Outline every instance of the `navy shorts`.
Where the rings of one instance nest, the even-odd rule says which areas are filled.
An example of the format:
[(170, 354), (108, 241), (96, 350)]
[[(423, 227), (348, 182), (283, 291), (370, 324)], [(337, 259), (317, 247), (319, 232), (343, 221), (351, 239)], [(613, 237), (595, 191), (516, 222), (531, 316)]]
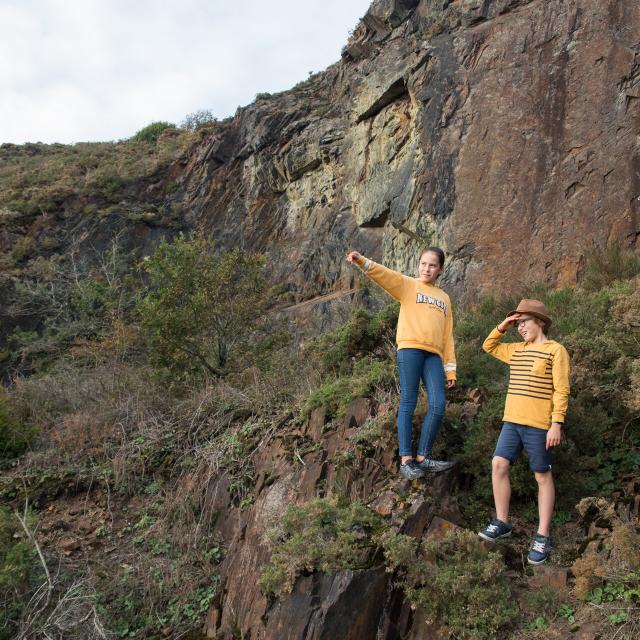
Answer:
[(551, 450), (546, 448), (547, 430), (504, 421), (493, 456), (499, 456), (507, 459), (514, 463), (524, 448), (528, 455), (530, 469), (534, 472), (546, 472), (552, 469), (552, 457)]

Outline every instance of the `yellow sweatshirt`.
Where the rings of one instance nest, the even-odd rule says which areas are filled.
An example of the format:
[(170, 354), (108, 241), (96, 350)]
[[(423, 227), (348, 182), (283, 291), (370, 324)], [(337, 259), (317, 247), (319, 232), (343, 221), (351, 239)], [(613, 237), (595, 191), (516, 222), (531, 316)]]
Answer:
[(548, 430), (553, 422), (563, 423), (567, 410), (569, 391), (569, 357), (565, 347), (551, 339), (541, 343), (522, 342), (501, 344), (504, 335), (496, 328), (489, 335), (483, 344), (484, 351), (510, 365), (510, 376), (503, 420), (506, 421)]
[(365, 273), (401, 304), (398, 322), (396, 338), (398, 349), (413, 348), (438, 354), (442, 360), (447, 380), (456, 380), (456, 363), (452, 330), (453, 326), (451, 303), (447, 294), (438, 287), (394, 271), (361, 256), (357, 263)]

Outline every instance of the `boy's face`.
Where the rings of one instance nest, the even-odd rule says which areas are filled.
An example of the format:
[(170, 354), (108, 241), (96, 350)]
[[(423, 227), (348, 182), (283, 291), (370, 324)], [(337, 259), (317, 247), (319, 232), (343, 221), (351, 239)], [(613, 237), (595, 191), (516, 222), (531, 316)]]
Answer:
[(420, 258), (419, 267), (419, 279), (424, 282), (433, 284), (442, 270), (440, 266), (439, 257), (434, 253), (430, 251), (426, 251)]
[(539, 338), (543, 333), (542, 328), (535, 318), (526, 314), (520, 314), (515, 323), (518, 331), (522, 338), (527, 342), (532, 342)]

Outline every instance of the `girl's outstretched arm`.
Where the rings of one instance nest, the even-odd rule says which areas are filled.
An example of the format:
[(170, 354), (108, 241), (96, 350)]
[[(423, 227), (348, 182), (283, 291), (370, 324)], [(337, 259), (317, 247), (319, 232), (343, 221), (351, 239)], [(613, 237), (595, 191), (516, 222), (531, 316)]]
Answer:
[(403, 294), (405, 283), (409, 279), (407, 276), (376, 263), (362, 255), (356, 251), (350, 251), (346, 257), (347, 261), (360, 267), (364, 273), (391, 295), (396, 300), (401, 301)]

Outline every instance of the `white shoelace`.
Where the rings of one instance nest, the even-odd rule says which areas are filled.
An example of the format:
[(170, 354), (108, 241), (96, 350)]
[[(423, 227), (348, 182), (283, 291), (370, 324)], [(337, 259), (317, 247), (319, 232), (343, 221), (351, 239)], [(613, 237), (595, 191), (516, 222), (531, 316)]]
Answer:
[(531, 549), (540, 553), (544, 553), (546, 545), (545, 542), (537, 541), (538, 540), (534, 541)]
[(496, 533), (498, 530), (498, 526), (493, 524), (489, 524), (487, 528), (487, 530), (491, 533)]

